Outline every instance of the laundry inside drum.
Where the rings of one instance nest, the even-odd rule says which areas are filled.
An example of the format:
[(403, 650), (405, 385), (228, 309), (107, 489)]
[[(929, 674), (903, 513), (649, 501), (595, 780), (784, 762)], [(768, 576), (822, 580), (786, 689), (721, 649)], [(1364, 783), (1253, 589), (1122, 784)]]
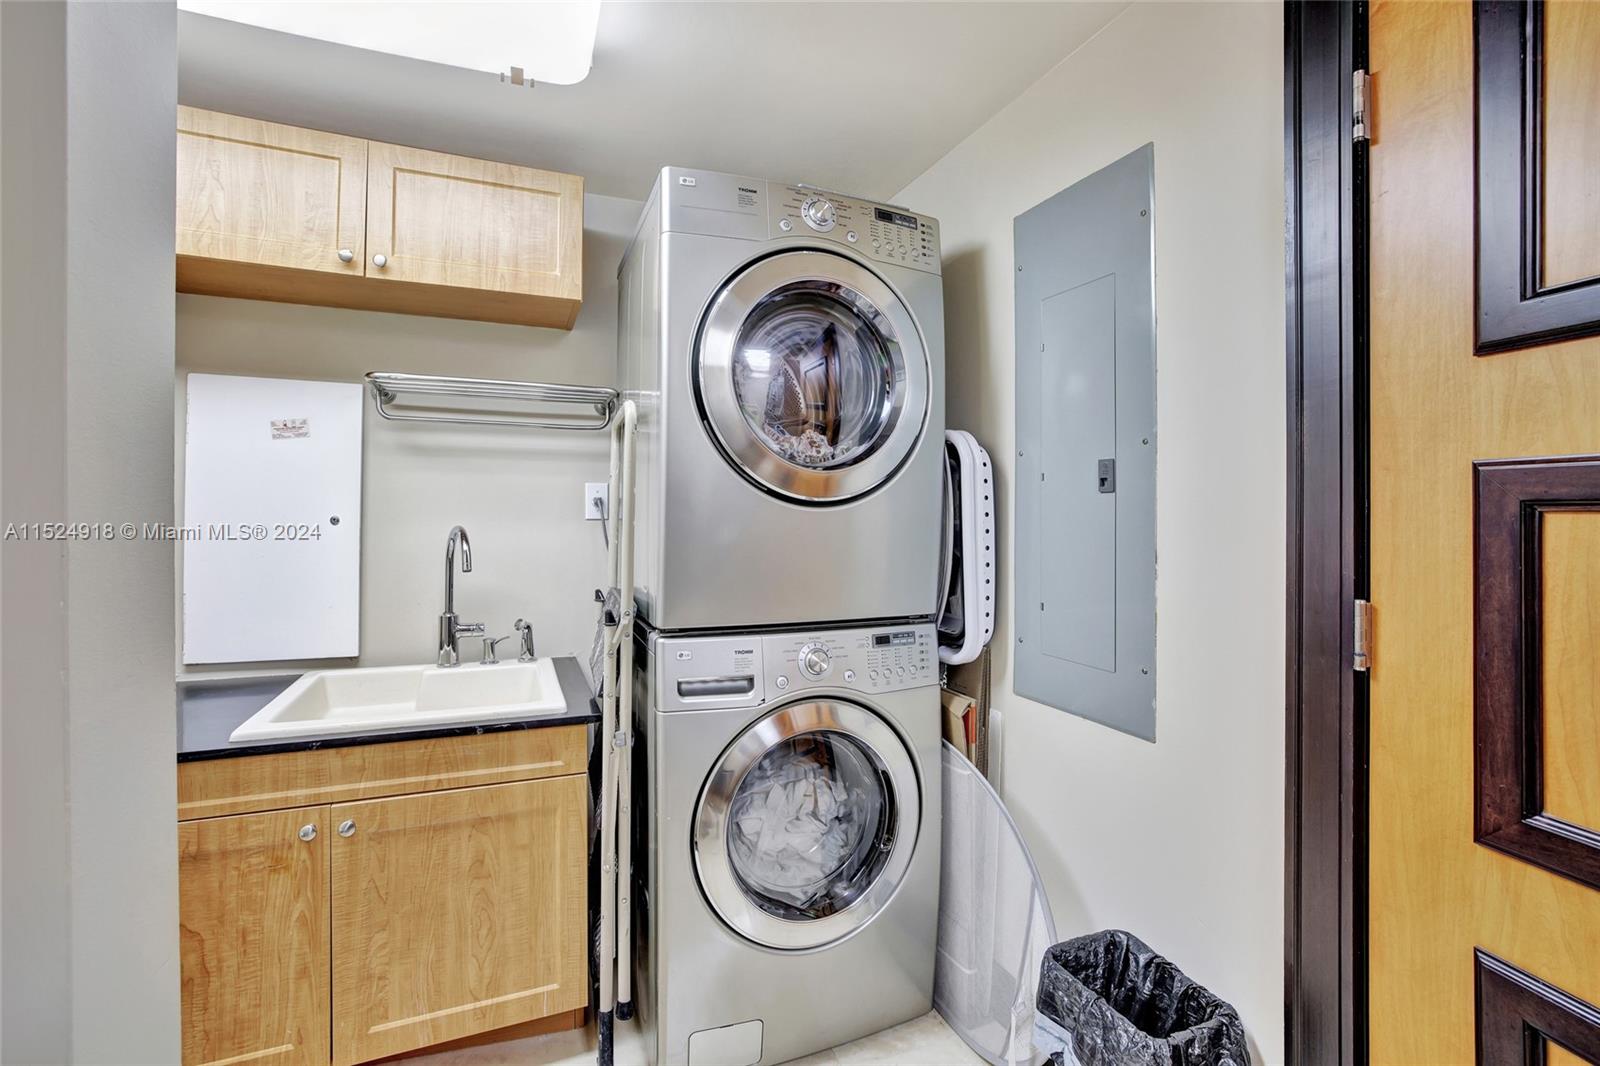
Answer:
[(887, 861), (893, 842), (895, 803), (886, 775), (875, 753), (855, 739), (837, 732), (815, 732), (788, 739), (770, 748), (745, 776), (734, 796), (728, 833), (729, 858), (745, 895), (767, 913), (789, 920), (814, 920), (847, 908), (871, 886)]

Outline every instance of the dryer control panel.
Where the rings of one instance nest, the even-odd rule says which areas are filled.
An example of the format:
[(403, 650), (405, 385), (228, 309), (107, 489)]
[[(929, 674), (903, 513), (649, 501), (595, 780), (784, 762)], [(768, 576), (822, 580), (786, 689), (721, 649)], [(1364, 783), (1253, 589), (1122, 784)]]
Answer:
[(843, 195), (801, 184), (785, 184), (707, 171), (670, 167), (663, 169), (658, 185), (662, 201), (662, 232), (679, 232), (753, 240), (802, 239), (814, 245), (836, 244), (868, 261), (903, 266), (939, 276), (941, 270), (938, 220), (889, 205)]
[(936, 633), (931, 623), (862, 628), (813, 630), (740, 636), (656, 637), (652, 645), (658, 708), (665, 711), (753, 706), (788, 699), (810, 690), (852, 691), (871, 695), (939, 684)]
[(887, 205), (847, 197), (802, 185), (769, 185), (768, 206), (771, 238), (799, 235), (824, 238), (843, 245), (871, 260), (910, 267), (937, 274), (941, 268), (937, 220)]

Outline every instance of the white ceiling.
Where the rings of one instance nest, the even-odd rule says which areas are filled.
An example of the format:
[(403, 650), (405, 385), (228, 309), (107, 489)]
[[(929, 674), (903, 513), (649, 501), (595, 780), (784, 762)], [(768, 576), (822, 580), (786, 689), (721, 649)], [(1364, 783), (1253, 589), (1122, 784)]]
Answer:
[(179, 14), (179, 98), (185, 104), (393, 142), (583, 174), (592, 193), (642, 199), (661, 165), (675, 164), (813, 184), (881, 200), (896, 193), (1126, 7), (1126, 3), (976, 2), (654, 2), (607, 0), (602, 7), (593, 72), (580, 84), (517, 89), (485, 74), (293, 36), (189, 13)]

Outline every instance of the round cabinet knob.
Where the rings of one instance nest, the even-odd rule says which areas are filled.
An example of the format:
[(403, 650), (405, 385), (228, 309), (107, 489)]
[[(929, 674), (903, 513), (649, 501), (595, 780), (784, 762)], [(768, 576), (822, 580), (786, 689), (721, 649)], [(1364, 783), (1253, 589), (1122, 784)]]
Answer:
[(828, 200), (820, 197), (809, 199), (802, 205), (802, 216), (809, 226), (818, 231), (827, 231), (833, 228), (836, 222), (836, 213), (834, 205)]
[(380, 269), (384, 268), (387, 264), (388, 260), (384, 254), (379, 253), (374, 255), (372, 259), (374, 266)]
[(800, 658), (800, 664), (805, 673), (813, 679), (817, 679), (826, 675), (831, 667), (831, 659), (826, 647), (819, 645), (808, 645), (801, 649)]
[(349, 263), (353, 261), (354, 255), (351, 249), (345, 248), (339, 250), (337, 254), (340, 261), (345, 263)]
[(341, 822), (337, 829), (340, 836), (347, 838), (354, 835), (356, 829), (356, 825), (353, 820), (346, 820)]
[(312, 824), (306, 824), (299, 829), (298, 834), (300, 840), (307, 842), (313, 841), (317, 837), (318, 831), (316, 825)]

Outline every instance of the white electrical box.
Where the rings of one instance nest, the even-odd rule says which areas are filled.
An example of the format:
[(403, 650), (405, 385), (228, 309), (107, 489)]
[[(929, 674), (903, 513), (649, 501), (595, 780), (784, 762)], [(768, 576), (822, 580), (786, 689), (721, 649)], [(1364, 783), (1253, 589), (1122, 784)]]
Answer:
[(347, 657), (359, 655), (362, 416), (363, 388), (358, 384), (200, 374), (187, 377), (183, 523), (179, 530), (183, 573), (183, 663), (195, 664)]

